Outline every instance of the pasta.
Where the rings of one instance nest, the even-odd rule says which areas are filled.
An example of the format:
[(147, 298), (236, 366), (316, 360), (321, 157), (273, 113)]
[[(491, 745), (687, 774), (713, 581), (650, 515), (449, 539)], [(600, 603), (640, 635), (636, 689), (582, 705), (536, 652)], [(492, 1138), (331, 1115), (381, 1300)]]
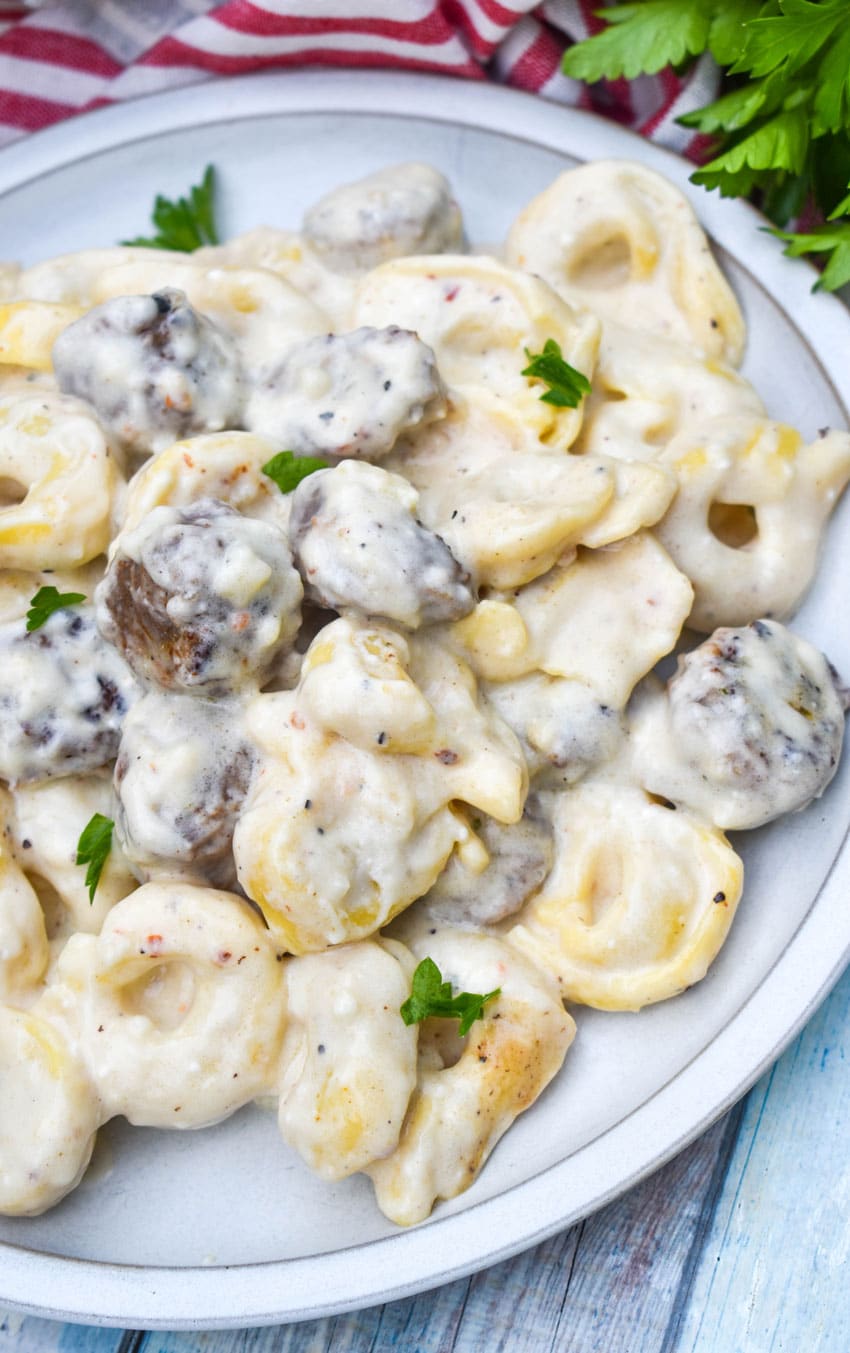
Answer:
[[(253, 1101), (276, 1108), (280, 1136), (324, 1180), (365, 1172), (386, 1217), (407, 1226), (470, 1186), (501, 1137), (561, 1070), (586, 1006), (619, 1013), (673, 997), (704, 976), (733, 926), (744, 866), (724, 834), (803, 808), (826, 790), (840, 757), (847, 694), (825, 656), (785, 627), (813, 578), (827, 518), (850, 476), (850, 434), (828, 430), (811, 445), (771, 417), (741, 374), (745, 322), (690, 207), (672, 186), (640, 165), (604, 162), (567, 172), (520, 214), (500, 255), (468, 253), (460, 210), (443, 175), (426, 165), (399, 165), (333, 191), (308, 210), (300, 231), (263, 227), (192, 256), (125, 245), (2, 270), (0, 350), (0, 1213), (32, 1216), (59, 1202), (84, 1174), (98, 1129), (117, 1115), (143, 1127), (201, 1129)], [(653, 669), (676, 652), (679, 665), (665, 685)]]

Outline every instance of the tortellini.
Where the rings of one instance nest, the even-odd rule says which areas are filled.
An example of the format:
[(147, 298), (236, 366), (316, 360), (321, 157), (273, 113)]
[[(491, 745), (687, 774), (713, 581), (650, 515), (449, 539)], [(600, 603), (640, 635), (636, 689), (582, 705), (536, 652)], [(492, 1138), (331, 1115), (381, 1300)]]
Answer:
[(583, 426), (575, 447), (583, 452), (615, 457), (630, 461), (656, 461), (673, 438), (705, 424), (707, 420), (732, 416), (766, 417), (764, 405), (753, 387), (730, 366), (717, 359), (708, 359), (699, 351), (656, 335), (637, 332), (612, 319), (604, 327), (591, 394), (586, 401)]
[(35, 1216), (60, 1201), (79, 1182), (91, 1157), (96, 1131), (101, 1122), (100, 1106), (87, 1072), (59, 1030), (34, 1012), (0, 1007), (0, 1079), (4, 1088), (0, 1101), (0, 1212), (14, 1215)]
[(735, 365), (742, 359), (745, 336), (744, 321), (733, 292), (715, 261), (694, 212), (682, 194), (662, 176), (636, 163), (612, 161), (586, 165), (566, 172), (522, 210), (509, 235), (506, 253), (510, 263), (536, 271), (571, 303), (585, 305), (606, 321), (614, 318), (634, 328), (695, 345), (711, 357), (721, 357)]
[(262, 911), (274, 936), (292, 953), (310, 952), (370, 935), (431, 887), (456, 842), (466, 839), (470, 829), (452, 803), (460, 799), (505, 822), (520, 818), (528, 779), (518, 742), (502, 722), (479, 707), (472, 671), (449, 652), (424, 643), (416, 647), (392, 631), (340, 619), (321, 631), (305, 655), (300, 684), (294, 693), (257, 697), (249, 714), (249, 728), (264, 755), (235, 832), (234, 848), (240, 884)]
[(107, 548), (110, 536), (110, 521), (118, 479), (101, 427), (81, 401), (52, 393), (20, 394), (0, 395), (0, 568), (30, 570), (72, 568), (87, 563)]
[(408, 994), (414, 962), (401, 943), (364, 941), (289, 961), (284, 970), (287, 1018), (282, 1057), (283, 1077), (279, 1099), (278, 1120), (281, 1134), (322, 1178), (338, 1180), (387, 1155), (396, 1147), (416, 1081), (417, 1033), (399, 1018), (398, 1010)]
[(553, 872), (507, 932), (507, 939), (553, 974), (565, 999), (607, 1010), (632, 1010), (675, 995), (703, 977), (727, 935), (742, 888), (742, 863), (720, 832), (694, 817), (659, 805), (637, 788), (602, 783), (576, 787), (563, 794), (553, 808), (557, 850)]
[(9, 818), (12, 846), (23, 871), (37, 893), (50, 939), (61, 943), (76, 931), (98, 933), (113, 905), (133, 891), (137, 884), (129, 863), (117, 840), (113, 840), (112, 847), (92, 898), (85, 882), (85, 872), (76, 861), (78, 842), (86, 826), (96, 812), (108, 818), (113, 809), (110, 776), (104, 772), (31, 782), (15, 787)]
[(112, 909), (99, 936), (78, 934), (68, 940), (39, 1009), (71, 1032), (101, 1101), (103, 1120), (120, 1113), (136, 1125), (188, 1128), (214, 1123), (273, 1086), (284, 1012), (281, 967), (273, 940), (253, 910), (238, 896), (173, 880), (145, 884)]
[(204, 499), (211, 499), (229, 506), (245, 516), (273, 522), (286, 531), (289, 513), (289, 500), (262, 469), (274, 457), (274, 447), (262, 438), (239, 430), (199, 436), (174, 444), (149, 459), (133, 477), (124, 496), (121, 524), (126, 532), (137, 528), (157, 506), (186, 508)]
[(45, 971), (48, 960), (48, 943), (44, 917), (37, 894), (14, 858), (7, 844), (0, 839), (0, 1001), (18, 999), (37, 986)]
[(599, 340), (599, 324), (588, 312), (576, 312), (539, 278), (487, 257), (439, 256), (396, 260), (377, 268), (361, 282), (354, 312), (358, 323), (370, 325), (397, 324), (413, 329), (434, 350), (443, 379), (466, 395), (473, 390), (481, 402), (510, 405), (539, 439), (566, 449), (576, 437), (581, 421), (581, 410), (547, 404), (538, 397), (544, 392), (522, 376), (524, 353), (540, 352), (548, 339), (557, 342), (567, 362), (589, 377), (593, 371)]
[(695, 629), (709, 632), (718, 625), (741, 625), (756, 617), (788, 618), (796, 608), (814, 576), (823, 527), (839, 495), (850, 477), (850, 434), (830, 431), (807, 447), (793, 429), (763, 420), (728, 418), (675, 437), (659, 460), (676, 475), (680, 487), (674, 501), (655, 532), (693, 584), (696, 596), (688, 624)]
[(453, 1198), (469, 1186), (495, 1146), (520, 1112), (536, 1099), (559, 1069), (575, 1034), (575, 1022), (563, 1009), (556, 984), (535, 964), (519, 961), (506, 944), (487, 936), (444, 930), (428, 936), (427, 953), (460, 989), (499, 993), (464, 1040), (442, 1020), (428, 1020), (420, 1034), (418, 1081), (396, 1150), (367, 1167), (383, 1212), (394, 1221), (404, 1226), (426, 1219), (436, 1200)]
[(505, 599), (486, 599), (470, 616), (452, 626), (451, 635), (485, 682), (486, 697), (521, 740), (531, 771), (552, 764), (569, 782), (613, 755), (620, 736), (620, 714), (636, 684), (673, 645), (691, 606), (692, 588), (651, 535), (639, 533), (609, 548), (586, 552)]
[[(742, 862), (723, 834), (801, 808), (824, 791), (838, 766), (848, 694), (824, 655), (782, 627), (810, 584), (827, 518), (850, 475), (850, 434), (824, 431), (812, 445), (771, 417), (741, 374), (744, 321), (690, 207), (674, 187), (639, 165), (592, 164), (564, 174), (520, 215), (499, 255), (469, 254), (459, 205), (440, 171), (412, 162), (332, 190), (307, 210), (300, 232), (270, 224), (190, 255), (136, 246), (82, 251), (26, 268), (0, 267), (0, 1214), (37, 1215), (80, 1181), (99, 1128), (115, 1116), (152, 1128), (204, 1128), (253, 1101), (275, 1112), (282, 1141), (326, 1181), (366, 1173), (387, 1219), (408, 1226), (471, 1186), (501, 1136), (556, 1076), (576, 1032), (571, 1008), (635, 1012), (702, 979), (730, 930), (743, 883)], [(684, 627), (716, 631), (697, 646)]]

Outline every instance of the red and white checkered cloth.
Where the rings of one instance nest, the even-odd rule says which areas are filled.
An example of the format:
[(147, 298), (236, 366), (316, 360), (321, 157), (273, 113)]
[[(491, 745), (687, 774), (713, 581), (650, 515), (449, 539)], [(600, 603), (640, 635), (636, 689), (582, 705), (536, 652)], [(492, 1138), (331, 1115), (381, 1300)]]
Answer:
[(628, 82), (606, 82), (588, 89), (559, 72), (565, 48), (603, 26), (594, 15), (598, 0), (382, 0), (225, 0), (29, 0), (0, 0), (0, 145), (91, 108), (225, 75), (312, 65), (407, 69), (499, 82), (602, 113), (679, 152), (698, 159), (702, 140), (676, 124), (676, 116), (710, 101), (716, 95), (719, 73), (709, 57), (701, 58), (683, 80), (670, 71)]

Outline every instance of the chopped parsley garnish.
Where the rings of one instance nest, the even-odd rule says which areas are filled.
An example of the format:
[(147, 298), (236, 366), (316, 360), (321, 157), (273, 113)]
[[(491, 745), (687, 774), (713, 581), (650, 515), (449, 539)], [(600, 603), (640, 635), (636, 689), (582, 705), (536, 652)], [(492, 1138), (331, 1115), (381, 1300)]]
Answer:
[(99, 813), (95, 813), (81, 833), (77, 846), (76, 865), (88, 864), (85, 880), (85, 884), (89, 891), (90, 905), (93, 901), (102, 871), (111, 850), (114, 821)]
[(75, 593), (61, 594), (55, 586), (42, 586), (31, 599), (29, 609), (26, 614), (26, 632), (32, 632), (40, 628), (56, 611), (85, 602), (87, 598), (85, 594)]
[(215, 171), (212, 165), (207, 165), (201, 183), (191, 187), (187, 197), (180, 197), (173, 201), (161, 195), (157, 195), (152, 211), (152, 221), (158, 233), (151, 237), (139, 237), (121, 242), (126, 245), (141, 246), (183, 252), (191, 252), (205, 245), (214, 245), (220, 243), (214, 216)]
[(263, 472), (275, 482), (282, 493), (286, 494), (294, 490), (301, 481), (318, 470), (328, 468), (328, 461), (317, 457), (296, 457), (292, 451), (281, 451), (261, 467)]
[(400, 1013), (406, 1025), (418, 1023), (430, 1017), (459, 1018), (459, 1035), (466, 1035), (475, 1021), (483, 1017), (485, 1005), (500, 995), (500, 987), (484, 995), (465, 992), (452, 996), (452, 982), (444, 982), (437, 964), (431, 958), (427, 957), (420, 962), (413, 975), (411, 996), (400, 1006)]
[(525, 377), (542, 381), (551, 388), (540, 396), (541, 401), (557, 407), (576, 408), (584, 395), (590, 393), (591, 385), (587, 377), (573, 367), (563, 358), (559, 344), (554, 339), (546, 339), (542, 353), (534, 354), (525, 349), (529, 364), (521, 373)]
[(599, 10), (607, 25), (602, 31), (568, 49), (562, 67), (570, 77), (593, 82), (656, 72), (669, 65), (677, 69), (707, 50), (724, 69), (726, 86), (718, 99), (679, 118), (684, 125), (712, 138), (711, 158), (693, 173), (692, 181), (727, 196), (752, 197), (778, 227), (786, 226), (811, 200), (828, 223), (802, 233), (777, 231), (792, 258), (812, 252), (827, 263), (818, 286), (833, 291), (850, 281), (850, 12), (846, 0), (633, 0)]

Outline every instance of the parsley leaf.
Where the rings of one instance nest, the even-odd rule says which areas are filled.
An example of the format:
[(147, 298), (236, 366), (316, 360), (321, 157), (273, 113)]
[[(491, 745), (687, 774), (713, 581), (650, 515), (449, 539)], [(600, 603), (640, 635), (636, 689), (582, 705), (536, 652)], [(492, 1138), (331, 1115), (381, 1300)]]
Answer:
[(778, 230), (770, 232), (786, 242), (785, 254), (790, 257), (800, 257), (809, 253), (830, 255), (822, 275), (815, 284), (814, 289), (834, 290), (850, 283), (850, 220), (816, 227), (808, 233), (790, 233)]
[(42, 586), (31, 599), (29, 608), (26, 614), (26, 632), (32, 632), (40, 628), (50, 617), (54, 612), (86, 601), (86, 594), (72, 593), (60, 594), (56, 586)]
[(737, 130), (749, 123), (763, 110), (770, 92), (770, 81), (764, 80), (741, 86), (725, 93), (713, 103), (682, 116), (678, 120), (681, 124), (704, 133), (714, 133), (722, 130), (731, 131)]
[(563, 358), (559, 344), (554, 339), (546, 339), (542, 353), (534, 354), (524, 349), (530, 364), (520, 372), (526, 378), (539, 380), (549, 385), (550, 389), (539, 397), (541, 401), (559, 407), (576, 408), (584, 395), (590, 393), (591, 386), (586, 376), (574, 368)]
[(152, 221), (158, 233), (151, 237), (139, 237), (121, 242), (126, 245), (149, 247), (184, 252), (192, 252), (202, 246), (218, 244), (219, 239), (214, 216), (215, 171), (212, 165), (208, 165), (201, 182), (190, 189), (188, 196), (173, 201), (161, 195), (156, 197), (152, 213)]
[(568, 49), (563, 60), (563, 70), (569, 77), (593, 82), (602, 79), (633, 78), (642, 73), (654, 74), (668, 64), (678, 65), (688, 57), (704, 50), (708, 41), (711, 12), (711, 0), (642, 0), (602, 11), (609, 25), (604, 31)]
[(758, 16), (763, 8), (763, 0), (725, 0), (721, 6), (714, 5), (715, 12), (712, 18), (708, 41), (708, 47), (715, 60), (721, 65), (730, 65), (736, 61), (744, 49), (747, 37), (749, 23)]
[(475, 1021), (483, 1017), (484, 1006), (502, 993), (500, 987), (484, 995), (462, 992), (452, 997), (452, 984), (444, 981), (437, 965), (431, 958), (427, 957), (420, 962), (413, 975), (411, 996), (400, 1006), (400, 1013), (406, 1025), (418, 1023), (430, 1017), (459, 1018), (459, 1032), (461, 1036), (466, 1035)]
[(328, 468), (329, 463), (320, 457), (297, 457), (289, 450), (278, 453), (262, 466), (262, 472), (272, 479), (284, 495), (292, 492), (302, 480), (318, 470)]
[(846, 30), (830, 47), (820, 66), (820, 75), (814, 95), (814, 135), (839, 131), (850, 124), (850, 21)]
[(750, 196), (780, 226), (798, 214), (809, 197), (831, 223), (842, 215), (838, 228), (819, 227), (807, 234), (783, 235), (790, 252), (829, 255), (819, 286), (831, 291), (847, 281), (847, 231), (850, 225), (850, 23), (848, 0), (633, 0), (620, 4), (597, 11), (608, 26), (600, 33), (570, 48), (562, 66), (571, 77), (593, 81), (656, 72), (667, 64), (675, 66), (708, 50), (731, 79), (718, 99), (679, 118), (682, 124), (717, 138), (713, 158), (693, 173), (692, 181), (727, 196)]
[(93, 904), (95, 894), (103, 868), (111, 850), (114, 821), (99, 813), (95, 813), (81, 833), (77, 846), (76, 865), (88, 864), (85, 880), (85, 884), (89, 891), (90, 904)]
[(783, 170), (799, 175), (804, 169), (809, 141), (809, 131), (804, 109), (798, 106), (778, 114), (761, 125), (721, 155), (710, 161), (691, 176), (693, 181), (710, 189), (717, 187), (724, 196), (739, 195), (739, 184), (748, 178), (755, 183), (754, 171)]
[(847, 0), (781, 0), (781, 13), (764, 13), (748, 24), (744, 49), (730, 69), (732, 74), (747, 72), (751, 78), (764, 76), (782, 66), (788, 75), (801, 69), (847, 21)]

